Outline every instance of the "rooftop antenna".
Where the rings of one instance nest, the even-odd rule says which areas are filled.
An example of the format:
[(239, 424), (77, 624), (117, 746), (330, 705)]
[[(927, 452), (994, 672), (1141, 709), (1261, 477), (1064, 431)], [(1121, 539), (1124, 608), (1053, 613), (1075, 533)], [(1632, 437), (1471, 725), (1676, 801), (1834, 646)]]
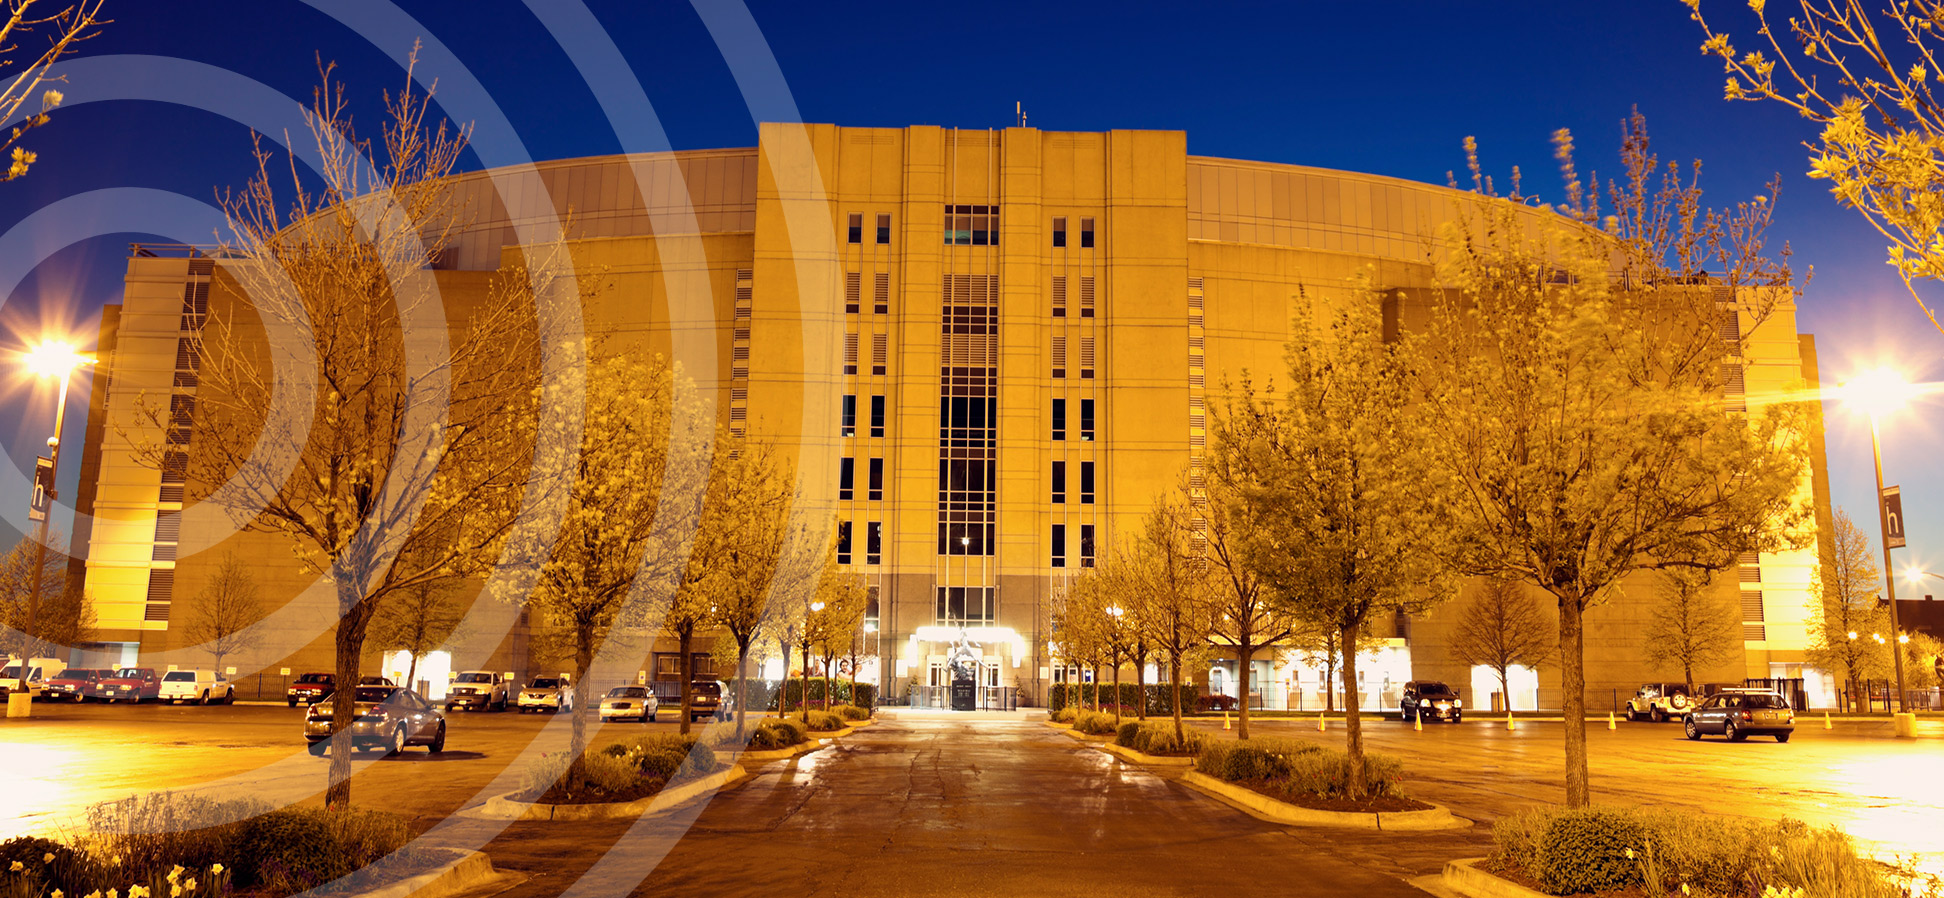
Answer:
[(1016, 126), (1020, 127), (1024, 127), (1027, 120), (1027, 116), (1023, 111), (1023, 107), (1021, 101), (1015, 101)]

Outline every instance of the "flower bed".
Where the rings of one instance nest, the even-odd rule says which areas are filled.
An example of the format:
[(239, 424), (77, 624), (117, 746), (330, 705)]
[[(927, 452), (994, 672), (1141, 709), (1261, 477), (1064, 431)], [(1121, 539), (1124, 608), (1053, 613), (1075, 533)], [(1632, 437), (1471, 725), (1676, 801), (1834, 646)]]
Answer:
[(1774, 822), (1708, 816), (1697, 812), (1607, 807), (1569, 809), (1549, 808), (1503, 817), (1494, 827), (1495, 853), (1477, 867), (1501, 878), (1549, 895), (1648, 896), (1830, 896), (1834, 898), (1890, 898), (1939, 894), (1939, 882), (1909, 870), (1886, 866), (1857, 853), (1849, 837), (1834, 828), (1814, 829), (1794, 819)]
[(1349, 761), (1347, 753), (1302, 740), (1259, 738), (1245, 741), (1206, 740), (1196, 756), (1196, 772), (1296, 806), (1316, 810), (1359, 813), (1390, 813), (1431, 810), (1433, 806), (1406, 797), (1399, 786), (1403, 764), (1391, 756), (1369, 753), (1363, 758), (1367, 794), (1359, 799), (1347, 796)]
[(12, 896), (100, 896), (114, 891), (133, 898), (179, 895), (277, 898), (327, 885), (385, 858), (387, 879), (436, 869), (452, 859), (407, 849), (408, 833), (403, 817), (374, 810), (297, 807), (274, 809), (256, 800), (216, 801), (195, 796), (156, 794), (97, 806), (89, 811), (88, 833), (60, 839), (22, 837), (0, 842), (0, 893)]

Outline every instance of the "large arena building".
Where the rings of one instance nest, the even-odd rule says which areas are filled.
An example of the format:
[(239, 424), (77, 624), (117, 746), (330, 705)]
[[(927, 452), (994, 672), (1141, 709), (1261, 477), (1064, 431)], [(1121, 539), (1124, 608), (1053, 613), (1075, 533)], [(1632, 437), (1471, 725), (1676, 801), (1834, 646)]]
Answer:
[[(804, 489), (839, 519), (839, 560), (868, 577), (878, 596), (866, 625), (875, 659), (860, 678), (882, 680), (887, 698), (937, 702), (951, 645), (968, 638), (982, 656), (985, 700), (1043, 701), (1050, 684), (1076, 674), (1048, 652), (1048, 603), (1069, 577), (1099, 561), (1163, 493), (1196, 474), (1207, 442), (1209, 405), (1246, 371), (1279, 374), (1295, 293), (1347, 299), (1354, 275), (1397, 297), (1433, 289), (1437, 235), (1471, 195), (1405, 180), (1298, 166), (1189, 156), (1183, 132), (993, 130), (764, 125), (759, 147), (568, 160), (459, 177), (469, 214), (462, 232), (434, 266), (447, 305), (461, 309), (558, 218), (567, 220), (575, 270), (599, 285), (584, 305), (585, 326), (622, 346), (672, 354), (714, 395), (728, 426), (783, 445), (804, 463)], [(105, 314), (79, 501), (87, 587), (98, 613), (99, 661), (207, 666), (181, 624), (226, 552), (247, 560), (272, 607), (318, 587), (275, 537), (185, 513), (181, 467), (144, 465), (132, 451), (147, 426), (137, 407), (165, 396), (193, 422), (195, 329), (234, 298), (219, 260), (192, 249), (140, 247), (129, 258), (124, 299)], [(1747, 559), (1715, 586), (1740, 597), (1742, 652), (1701, 680), (1806, 676), (1813, 705), (1832, 702), (1826, 679), (1803, 668), (1815, 549)], [(1404, 680), (1433, 677), (1458, 685), (1474, 706), (1558, 707), (1557, 670), (1517, 671), (1510, 696), (1496, 696), (1496, 681), (1453, 660), (1448, 644), (1457, 602), (1386, 628), (1387, 644), (1364, 662), (1364, 707), (1392, 707)], [(1641, 632), (1654, 591), (1643, 581), (1588, 614), (1589, 699), (1595, 709), (1647, 682), (1680, 678), (1645, 663)], [(554, 665), (529, 649), (530, 622), (517, 607), (481, 600), (467, 623), (421, 670), (437, 694), (448, 670), (493, 669), (524, 677)], [(1814, 346), (1787, 306), (1742, 339), (1730, 390), (1775, 393), (1817, 381)], [(312, 618), (273, 615), (265, 640), (235, 663), (245, 694), (277, 692), (286, 673), (331, 669), (330, 635)], [(1258, 706), (1318, 708), (1323, 701), (1320, 665), (1292, 650), (1257, 659)], [(643, 677), (668, 680), (677, 668), (672, 640), (662, 640), (642, 663)], [(1234, 660), (1218, 658), (1194, 676), (1214, 692), (1235, 693)], [(1813, 471), (1801, 487), (1827, 518), (1828, 496), (1818, 434)], [(395, 646), (372, 645), (372, 670), (403, 671)]]

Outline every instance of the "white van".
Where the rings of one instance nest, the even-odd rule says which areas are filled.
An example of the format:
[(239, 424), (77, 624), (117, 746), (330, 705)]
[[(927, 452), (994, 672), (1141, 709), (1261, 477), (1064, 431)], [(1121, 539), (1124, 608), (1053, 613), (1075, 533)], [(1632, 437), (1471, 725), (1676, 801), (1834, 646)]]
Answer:
[(20, 659), (9, 659), (4, 668), (0, 668), (0, 691), (10, 694), (25, 693), (37, 699), (41, 697), (47, 680), (57, 677), (67, 666), (65, 662), (54, 658), (35, 658), (27, 660), (25, 681), (22, 680)]
[(194, 702), (205, 705), (213, 703), (231, 704), (235, 699), (233, 686), (223, 675), (212, 670), (195, 669), (168, 671), (163, 677), (159, 687), (158, 700), (168, 703)]

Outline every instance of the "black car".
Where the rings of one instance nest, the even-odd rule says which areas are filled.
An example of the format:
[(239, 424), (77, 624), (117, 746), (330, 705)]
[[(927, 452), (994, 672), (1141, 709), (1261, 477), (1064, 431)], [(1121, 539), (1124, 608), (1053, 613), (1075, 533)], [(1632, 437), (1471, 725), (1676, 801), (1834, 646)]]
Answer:
[(1793, 711), (1784, 697), (1775, 691), (1752, 690), (1726, 690), (1709, 697), (1687, 715), (1684, 732), (1690, 740), (1699, 740), (1704, 733), (1719, 733), (1731, 741), (1744, 741), (1748, 735), (1771, 735), (1779, 742), (1787, 743), (1793, 732)]
[(1445, 720), (1455, 723), (1462, 721), (1463, 704), (1456, 691), (1444, 683), (1436, 681), (1411, 681), (1406, 683), (1400, 702), (1400, 720), (1410, 722), (1415, 719), (1424, 721)]

